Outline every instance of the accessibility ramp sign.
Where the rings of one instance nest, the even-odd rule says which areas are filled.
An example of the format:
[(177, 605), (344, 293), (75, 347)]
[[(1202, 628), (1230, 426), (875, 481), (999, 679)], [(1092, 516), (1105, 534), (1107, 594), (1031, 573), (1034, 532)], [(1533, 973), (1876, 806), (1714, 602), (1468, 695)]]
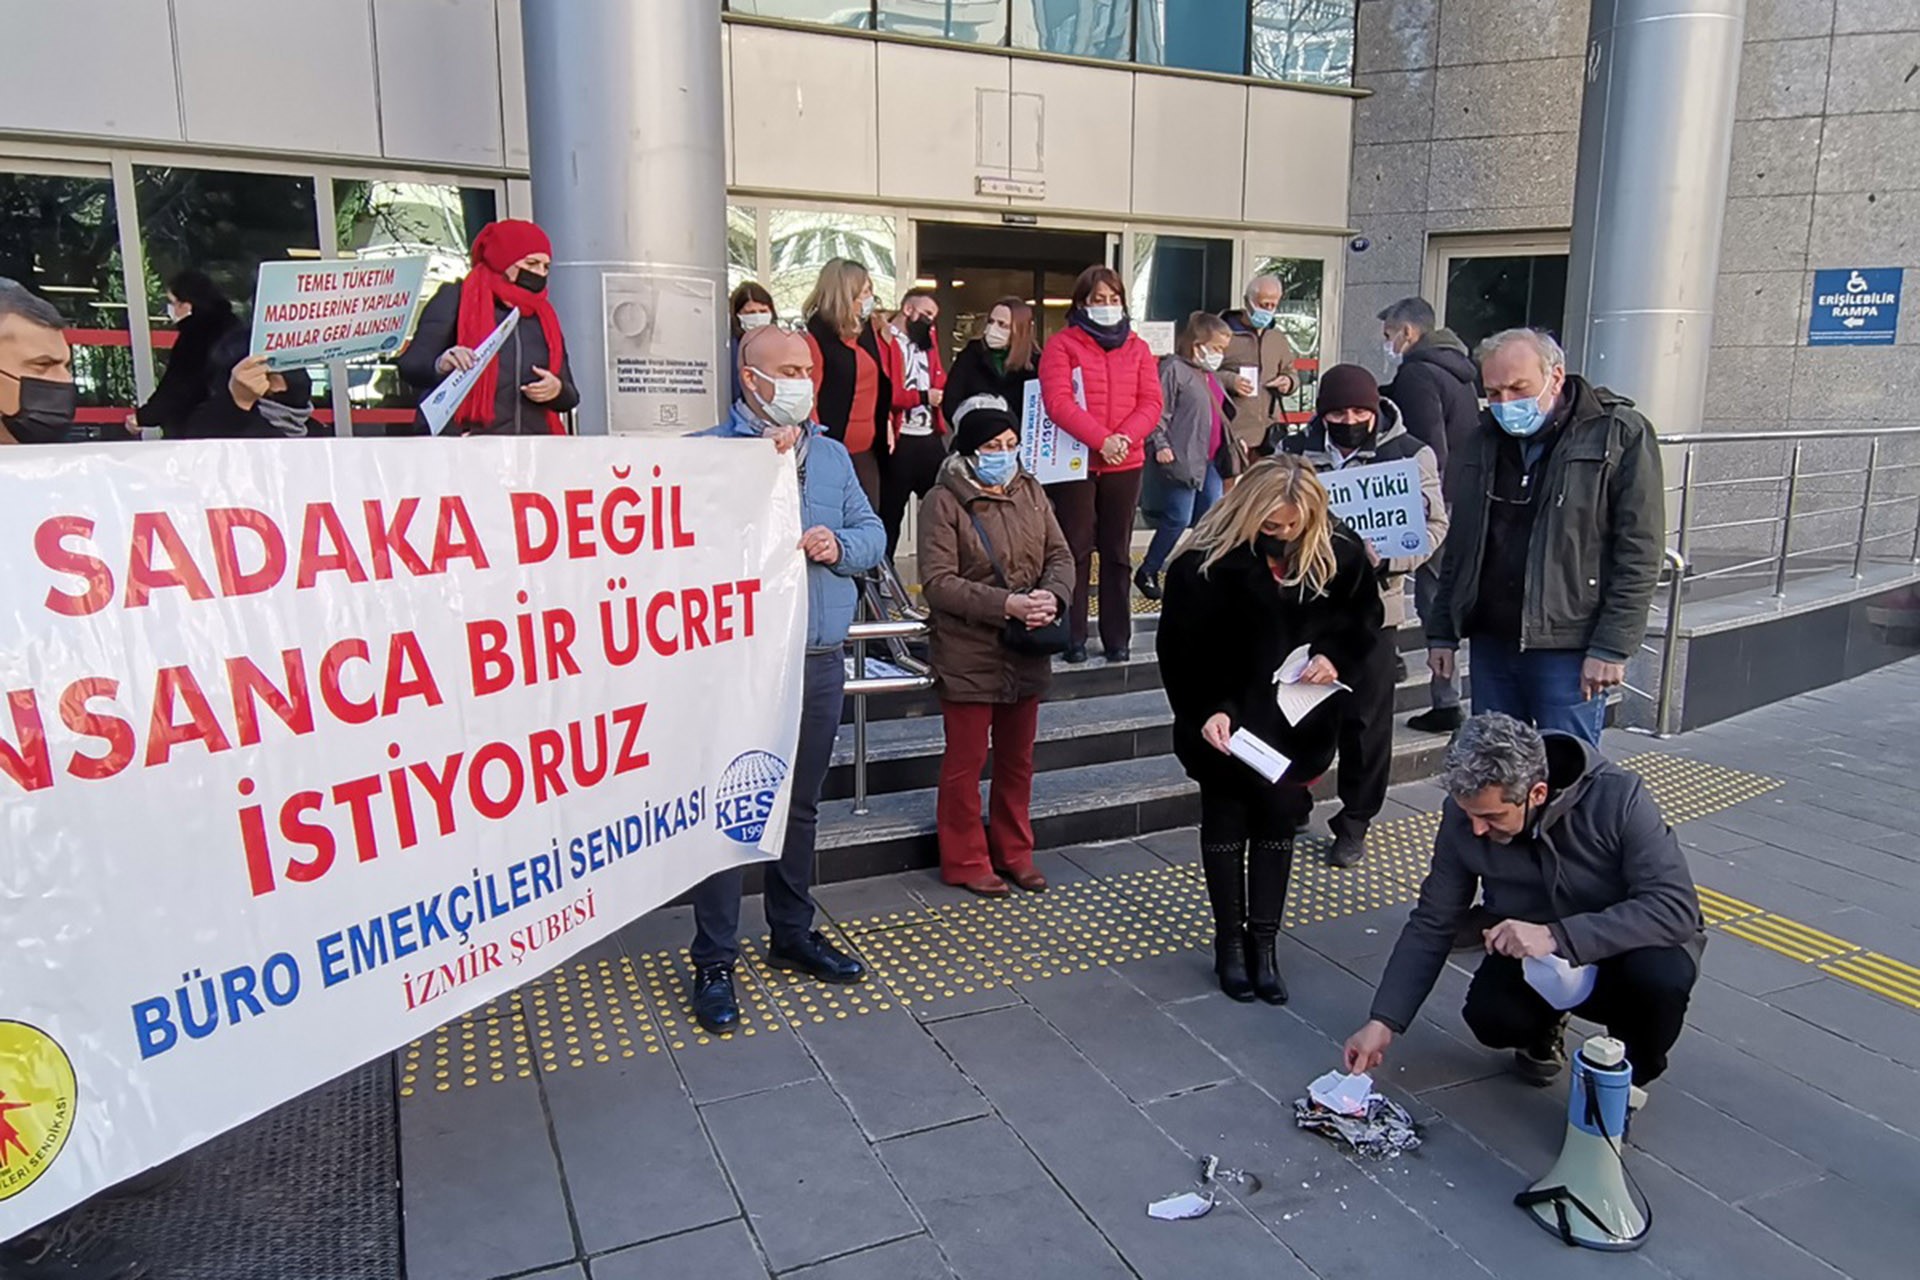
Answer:
[(1903, 268), (1888, 268), (1852, 268), (1816, 270), (1808, 336), (1808, 345), (1891, 345), (1896, 341)]

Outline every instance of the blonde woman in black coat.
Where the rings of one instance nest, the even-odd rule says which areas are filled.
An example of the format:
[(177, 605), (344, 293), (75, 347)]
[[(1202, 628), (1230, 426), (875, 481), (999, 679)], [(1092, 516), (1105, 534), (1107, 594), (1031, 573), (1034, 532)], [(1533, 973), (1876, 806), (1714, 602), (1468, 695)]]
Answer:
[[(1331, 517), (1326, 491), (1308, 464), (1289, 456), (1255, 464), (1205, 517), (1168, 568), (1157, 652), (1174, 719), (1174, 752), (1200, 787), (1202, 860), (1216, 926), (1215, 967), (1223, 992), (1235, 1000), (1283, 1004), (1288, 997), (1274, 951), (1292, 867), (1294, 832), (1312, 805), (1308, 789), (1333, 761), (1344, 693), (1336, 693), (1292, 725), (1276, 703), (1276, 674), (1294, 650), (1306, 645), (1311, 657), (1301, 682), (1325, 686), (1359, 670), (1381, 631), (1382, 603), (1363, 541)], [(1276, 783), (1229, 753), (1230, 738), (1244, 728), (1292, 762)]]

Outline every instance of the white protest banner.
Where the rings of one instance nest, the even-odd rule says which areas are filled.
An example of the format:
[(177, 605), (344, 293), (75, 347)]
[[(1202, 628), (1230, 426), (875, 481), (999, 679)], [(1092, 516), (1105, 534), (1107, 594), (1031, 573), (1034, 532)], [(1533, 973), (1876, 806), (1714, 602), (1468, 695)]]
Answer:
[(398, 351), (412, 327), (429, 258), (420, 256), (359, 261), (276, 261), (263, 263), (259, 270), (253, 307), (252, 354), (267, 353), (269, 370), (281, 370)]
[(434, 434), (441, 434), (485, 369), (495, 358), (520, 321), (521, 313), (517, 308), (510, 308), (506, 317), (474, 351), (475, 361), (469, 369), (453, 371), (420, 402), (419, 411)]
[(1383, 559), (1425, 556), (1430, 550), (1418, 460), (1409, 458), (1320, 473), (1319, 477), (1328, 490), (1332, 512), (1372, 544)]
[(131, 448), (13, 447), (0, 474), (0, 543), (12, 568), (0, 584), (0, 939), (0, 1240), (520, 985), (715, 871), (775, 855), (783, 833), (798, 717), (807, 596), (793, 465), (770, 449), (729, 441), (477, 437), (454, 451), (436, 439), (179, 442)]
[[(1038, 378), (1026, 382), (1019, 453), (1022, 467), (1043, 484), (1088, 478), (1089, 474), (1089, 451), (1086, 445), (1059, 427), (1045, 410)], [(1084, 400), (1080, 371), (1074, 370), (1075, 400)]]

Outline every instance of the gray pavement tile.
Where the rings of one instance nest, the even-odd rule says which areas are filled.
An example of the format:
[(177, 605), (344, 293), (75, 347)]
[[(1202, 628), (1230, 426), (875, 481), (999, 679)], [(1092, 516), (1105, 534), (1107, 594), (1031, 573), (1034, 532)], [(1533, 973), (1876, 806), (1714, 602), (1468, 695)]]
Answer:
[(818, 1025), (806, 1025), (800, 1033), (833, 1088), (846, 1103), (869, 1140), (876, 1141), (986, 1113), (988, 1104), (918, 1021), (902, 1010), (888, 1009)]
[(1023, 1001), (1020, 990), (1003, 982), (993, 982), (976, 987), (972, 992), (959, 991), (951, 996), (915, 1001), (905, 1007), (918, 1021), (930, 1025), (953, 1018), (1022, 1005)]
[(1410, 902), (1406, 907), (1394, 907), (1291, 927), (1286, 930), (1286, 936), (1335, 961), (1390, 949), (1412, 907)]
[[(1886, 820), (1878, 821), (1862, 810), (1868, 807), (1863, 798), (1826, 798), (1799, 799), (1790, 793), (1781, 813), (1796, 813), (1809, 826), (1853, 843), (1866, 844), (1879, 840), (1896, 839), (1910, 849), (1914, 842), (1914, 833), (1906, 828), (1914, 824), (1911, 812), (1902, 806), (1887, 804), (1872, 806), (1874, 812)], [(1902, 813), (1906, 815), (1901, 825), (1892, 825)]]
[(1117, 969), (1124, 979), (1155, 1002), (1166, 1003), (1218, 993), (1218, 984), (1213, 972), (1213, 952), (1209, 944), (1201, 949), (1173, 951), (1140, 960), (1131, 960)]
[(1763, 1123), (1768, 1137), (1815, 1164), (1866, 1185), (1920, 1186), (1920, 1141), (1815, 1089), (1766, 1062), (1710, 1036), (1688, 1034), (1682, 1040), (1659, 1087), (1672, 1084), (1728, 1114)]
[(1756, 1223), (1754, 1219), (1656, 1161), (1635, 1161), (1633, 1174), (1654, 1212), (1653, 1226), (1642, 1253), (1677, 1280), (1725, 1280), (1729, 1277), (1788, 1278), (1795, 1280), (1840, 1280), (1840, 1273), (1787, 1239)]
[(920, 1226), (865, 1141), (848, 1110), (822, 1080), (711, 1104), (702, 1113), (755, 1234), (775, 1270), (783, 1271), (919, 1232)]
[(1102, 967), (1025, 985), (1022, 989), (1027, 1001), (1113, 1083), (1135, 1101), (1144, 1101), (1231, 1077), (1233, 1069), (1112, 968)]
[(692, 910), (686, 906), (660, 908), (646, 914), (624, 926), (614, 935), (629, 955), (638, 956), (663, 951), (681, 952), (690, 944), (694, 932)]
[(1630, 1144), (1688, 1177), (1719, 1199), (1730, 1203), (1813, 1179), (1822, 1169), (1744, 1123), (1662, 1080), (1649, 1087), (1648, 1107), (1636, 1114), (1630, 1127)]
[(1545, 1089), (1527, 1084), (1508, 1071), (1486, 1079), (1423, 1094), (1421, 1099), (1448, 1120), (1519, 1169), (1545, 1171), (1557, 1157), (1564, 1137), (1567, 1108), (1567, 1074)]
[(1683, 823), (1675, 829), (1683, 848), (1714, 854), (1725, 854), (1750, 847), (1761, 842), (1756, 837), (1716, 825), (1709, 819)]
[(736, 992), (744, 1008), (750, 1008), (756, 1024), (754, 1035), (735, 1033), (724, 1039), (707, 1037), (688, 1015), (683, 1048), (673, 1052), (693, 1100), (699, 1105), (819, 1078), (819, 1069), (766, 994), (756, 984), (743, 965), (736, 975)]
[(925, 903), (914, 893), (924, 876), (918, 872), (907, 873), (841, 882), (815, 887), (814, 896), (817, 907), (844, 929), (888, 927), (888, 918), (914, 918), (926, 915)]
[(1232, 1065), (1237, 1072), (1279, 1100), (1289, 1102), (1301, 1095), (1309, 1081), (1341, 1064), (1340, 1044), (1282, 1007), (1276, 1009), (1260, 1003), (1238, 1004), (1218, 995), (1166, 1006), (1168, 1014)]
[(977, 902), (977, 896), (961, 887), (945, 884), (936, 869), (902, 872), (901, 877), (915, 897), (928, 905), (936, 908), (955, 904)]
[(1209, 1214), (1203, 1231), (1172, 1229), (1145, 1216), (1145, 1205), (1192, 1182), (1197, 1168), (1143, 1113), (1112, 1086), (1030, 1008), (981, 1014), (940, 1024), (935, 1033), (1017, 1133), (1142, 1280), (1246, 1277), (1250, 1280), (1308, 1280), (1309, 1274), (1296, 1258), (1236, 1204), (1222, 1205)]
[(1088, 881), (1095, 878), (1081, 866), (1054, 850), (1036, 850), (1033, 856), (1035, 866), (1054, 886)]
[(518, 1280), (586, 1280), (586, 1272), (581, 1264), (577, 1262), (566, 1266), (540, 1272), (529, 1276), (519, 1277)]
[(1143, 834), (1134, 841), (1173, 865), (1198, 863), (1200, 855), (1199, 831), (1197, 827), (1185, 827), (1167, 831)]
[(1846, 906), (1834, 912), (1823, 921), (1810, 922), (1850, 942), (1882, 953), (1911, 964), (1920, 965), (1920, 929), (1902, 920), (1890, 918), (1878, 910), (1860, 906)]
[(1756, 1056), (1760, 1056), (1784, 1072), (1910, 1134), (1920, 1134), (1920, 1073), (1762, 1001), (1706, 978), (1696, 985), (1688, 1016), (1688, 1026)]
[(1816, 982), (1767, 995), (1767, 1002), (1871, 1050), (1913, 1068), (1920, 1069), (1920, 1019), (1913, 1010), (1836, 979), (1823, 977)]
[(1418, 781), (1391, 787), (1388, 793), (1390, 798), (1418, 812), (1426, 813), (1439, 812), (1447, 798), (1444, 789), (1436, 783), (1429, 781)]
[(1827, 921), (1848, 904), (1828, 893), (1809, 889), (1737, 860), (1740, 853), (1723, 856), (1690, 854), (1688, 859), (1697, 884), (1807, 925), (1831, 931)]
[(1105, 878), (1137, 872), (1159, 870), (1169, 862), (1142, 845), (1129, 840), (1110, 843), (1066, 847), (1056, 851), (1097, 878)]
[(781, 1280), (952, 1280), (953, 1273), (928, 1236), (921, 1235), (867, 1249), (816, 1265), (785, 1273)]
[(1903, 858), (1863, 846), (1812, 838), (1797, 849), (1761, 844), (1726, 855), (1728, 859), (1809, 889), (1835, 897), (1847, 903), (1873, 904), (1879, 909), (1902, 918), (1920, 918), (1920, 892), (1910, 886), (1920, 868)]
[(1092, 1225), (1009, 1128), (995, 1116), (887, 1142), (877, 1147), (881, 1158), (956, 1271), (965, 1276), (1072, 1276), (1130, 1278), (1132, 1274)]
[(1723, 933), (1713, 932), (1704, 953), (1702, 967), (1707, 976), (1749, 995), (1766, 996), (1795, 987), (1823, 982), (1820, 970), (1799, 960)]
[(589, 1263), (592, 1280), (661, 1280), (668, 1277), (698, 1277), (702, 1280), (767, 1280), (769, 1272), (744, 1224), (736, 1220), (667, 1238), (592, 1259)]
[(1913, 1213), (1912, 1188), (1865, 1186), (1832, 1176), (1814, 1183), (1777, 1192), (1746, 1204), (1746, 1210), (1809, 1252), (1859, 1280), (1891, 1280), (1895, 1277), (1911, 1277), (1920, 1251), (1920, 1218)]
[(541, 1081), (580, 1242), (587, 1253), (593, 1254), (737, 1217), (739, 1210), (673, 1062), (665, 1053), (641, 1054), (618, 1063), (547, 1073)]
[(1395, 1274), (1422, 1276), (1423, 1280), (1484, 1279), (1485, 1272), (1439, 1230), (1374, 1180), (1368, 1167), (1343, 1155), (1330, 1143), (1297, 1129), (1290, 1104), (1277, 1101), (1242, 1080), (1149, 1104), (1150, 1117), (1193, 1156), (1217, 1155), (1223, 1167), (1253, 1172), (1262, 1182), (1260, 1191), (1237, 1198), (1323, 1280), (1368, 1280), (1382, 1274), (1382, 1260), (1390, 1258)]
[(441, 1092), (423, 1087), (399, 1102), (399, 1133), (405, 1251), (409, 1276), (417, 1280), (468, 1280), (525, 1271), (574, 1259), (576, 1246), (536, 1080), (516, 1079)]

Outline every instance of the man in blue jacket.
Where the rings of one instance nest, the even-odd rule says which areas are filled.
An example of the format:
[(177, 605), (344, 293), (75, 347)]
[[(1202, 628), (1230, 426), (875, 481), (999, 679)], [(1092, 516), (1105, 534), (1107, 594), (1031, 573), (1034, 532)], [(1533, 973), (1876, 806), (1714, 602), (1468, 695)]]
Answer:
[[(741, 398), (734, 403), (727, 421), (703, 435), (758, 443), (794, 457), (799, 477), (804, 531), (798, 547), (807, 556), (808, 624), (801, 720), (792, 776), (792, 793), (781, 858), (766, 865), (764, 908), (771, 934), (768, 962), (775, 967), (802, 971), (823, 982), (851, 983), (865, 980), (866, 966), (829, 945), (813, 927), (815, 906), (810, 895), (820, 795), (830, 763), (844, 702), (844, 643), (857, 609), (856, 577), (878, 566), (885, 557), (885, 529), (865, 497), (845, 447), (824, 436), (814, 421), (811, 353), (803, 338), (771, 326), (746, 333), (739, 350)], [(735, 869), (715, 874), (693, 891), (696, 929), (690, 955), (695, 969), (691, 1003), (697, 1020), (709, 1033), (722, 1034), (738, 1026), (739, 1010), (733, 982), (743, 871)]]

